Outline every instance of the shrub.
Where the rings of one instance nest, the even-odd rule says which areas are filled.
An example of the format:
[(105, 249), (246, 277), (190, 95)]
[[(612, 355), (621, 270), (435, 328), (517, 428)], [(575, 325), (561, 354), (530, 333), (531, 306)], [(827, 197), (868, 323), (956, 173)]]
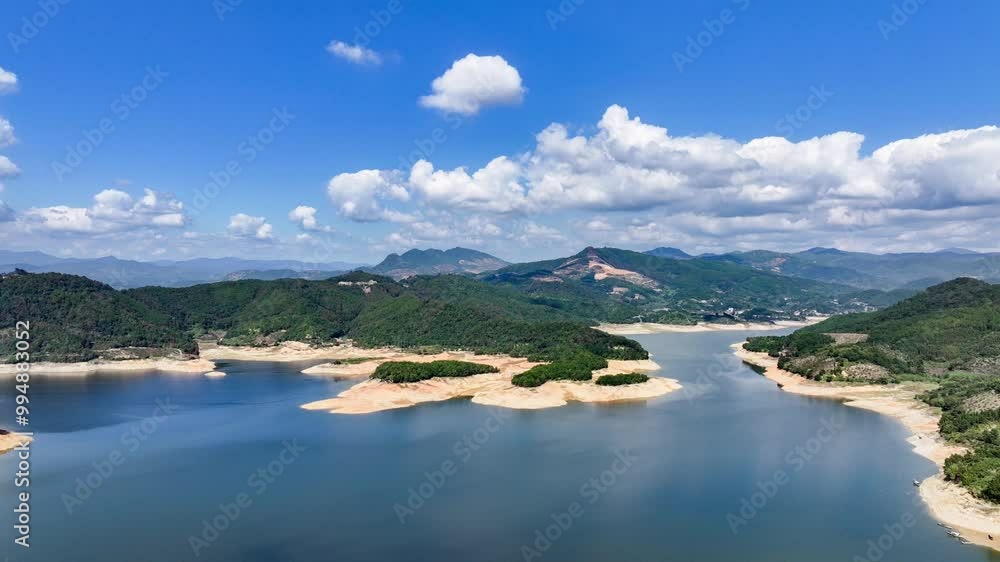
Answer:
[(636, 384), (640, 384), (648, 381), (650, 379), (647, 375), (639, 373), (632, 373), (630, 374), (608, 375), (601, 376), (597, 379), (596, 384), (604, 386), (616, 386)]
[(416, 382), (436, 377), (465, 377), (479, 374), (499, 372), (497, 368), (489, 365), (458, 361), (440, 360), (427, 363), (421, 363), (401, 361), (386, 362), (377, 367), (371, 378), (388, 382), (399, 383)]

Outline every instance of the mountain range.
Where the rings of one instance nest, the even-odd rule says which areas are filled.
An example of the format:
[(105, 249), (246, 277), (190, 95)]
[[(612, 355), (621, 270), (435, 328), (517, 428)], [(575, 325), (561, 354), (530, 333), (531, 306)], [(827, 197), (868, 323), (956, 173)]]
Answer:
[(362, 269), (372, 273), (388, 276), (398, 280), (416, 275), (459, 274), (467, 273), (476, 274), (496, 270), (509, 265), (509, 263), (487, 253), (459, 247), (446, 250), (429, 249), (425, 250), (413, 249), (401, 254), (390, 254), (376, 266)]
[(0, 272), (8, 272), (17, 269), (35, 273), (50, 272), (81, 275), (119, 289), (149, 286), (181, 287), (224, 280), (231, 277), (274, 279), (280, 270), (282, 276), (312, 278), (328, 273), (327, 277), (357, 268), (362, 264), (339, 262), (318, 264), (291, 260), (250, 260), (235, 258), (201, 258), (178, 261), (168, 260), (145, 262), (107, 257), (90, 259), (60, 258), (39, 252), (17, 252), (0, 250)]

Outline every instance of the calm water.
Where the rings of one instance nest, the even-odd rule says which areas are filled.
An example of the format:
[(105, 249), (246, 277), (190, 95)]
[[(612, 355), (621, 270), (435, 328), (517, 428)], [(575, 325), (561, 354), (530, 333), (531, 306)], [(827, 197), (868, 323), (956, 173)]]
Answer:
[[(523, 560), (522, 545), (537, 547), (543, 561), (832, 561), (867, 560), (869, 545), (895, 523), (899, 539), (883, 536), (884, 561), (998, 561), (1000, 556), (950, 540), (914, 498), (911, 480), (933, 475), (934, 465), (910, 452), (902, 427), (884, 417), (831, 402), (788, 395), (746, 367), (733, 365), (727, 347), (746, 333), (638, 336), (664, 368), (664, 374), (681, 380), (688, 389), (648, 403), (610, 406), (580, 405), (533, 412), (496, 411), (461, 400), (366, 416), (338, 416), (300, 410), (301, 403), (334, 395), (351, 384), (299, 375), (302, 365), (232, 363), (221, 366), (230, 375), (223, 379), (158, 374), (95, 376), (82, 381), (36, 377), (32, 386), (32, 529), (30, 550), (12, 546), (15, 458), (0, 456), (0, 537), (10, 561), (207, 560), (246, 561)], [(188, 540), (214, 519), (222, 530), (210, 529), (197, 559)], [(547, 529), (557, 540), (535, 543), (555, 514), (568, 529)], [(12, 411), (12, 380), (0, 393), (1, 411)], [(244, 506), (235, 517), (224, 515), (218, 505), (235, 503), (241, 493)], [(743, 498), (762, 506), (737, 524)], [(157, 401), (181, 408), (155, 421)], [(412, 491), (430, 498), (411, 501), (412, 512), (399, 513)], [(297, 450), (282, 453), (293, 440)]]

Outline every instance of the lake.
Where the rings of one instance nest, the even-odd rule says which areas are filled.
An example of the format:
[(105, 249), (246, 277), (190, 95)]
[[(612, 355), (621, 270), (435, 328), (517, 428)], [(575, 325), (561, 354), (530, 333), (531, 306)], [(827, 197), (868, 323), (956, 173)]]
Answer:
[[(244, 561), (519, 561), (839, 561), (862, 560), (950, 562), (999, 561), (1000, 554), (954, 541), (927, 514), (910, 481), (935, 474), (935, 465), (911, 452), (904, 428), (892, 419), (830, 401), (785, 394), (771, 382), (733, 360), (728, 346), (749, 332), (636, 336), (663, 367), (662, 375), (680, 380), (686, 389), (647, 403), (570, 406), (538, 411), (500, 410), (459, 400), (364, 416), (341, 416), (301, 410), (298, 405), (334, 395), (353, 384), (299, 374), (305, 364), (222, 362), (225, 378), (162, 374), (96, 375), (81, 379), (35, 376), (32, 381), (31, 549), (13, 546), (16, 457), (0, 455), (0, 535), (9, 561), (207, 560)], [(3, 411), (13, 412), (14, 380), (7, 378), (0, 395)]]

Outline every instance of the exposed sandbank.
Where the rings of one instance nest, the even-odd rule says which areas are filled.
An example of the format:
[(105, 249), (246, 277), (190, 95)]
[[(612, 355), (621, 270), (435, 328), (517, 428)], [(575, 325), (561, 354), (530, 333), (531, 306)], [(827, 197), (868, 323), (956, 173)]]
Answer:
[[(98, 372), (125, 372), (158, 371), (184, 373), (206, 373), (215, 369), (215, 364), (211, 361), (204, 358), (185, 360), (159, 358), (161, 359), (136, 359), (115, 361), (99, 360), (75, 363), (58, 363), (44, 362), (32, 363), (30, 371), (33, 375), (79, 376), (84, 376)], [(0, 368), (0, 376), (14, 376), (17, 372), (15, 364), (2, 364)]]
[[(396, 384), (373, 380), (364, 381), (344, 391), (334, 398), (303, 404), (305, 410), (322, 410), (342, 414), (364, 414), (463, 397), (470, 398), (478, 404), (518, 409), (539, 409), (563, 406), (570, 401), (593, 402), (609, 402), (648, 399), (664, 395), (681, 387), (675, 380), (652, 376), (646, 383), (613, 387), (598, 386), (593, 381), (551, 381), (535, 388), (515, 387), (511, 382), (512, 377), (538, 364), (522, 358), (454, 352), (431, 355), (407, 355), (396, 351), (396, 356), (358, 365), (333, 367), (355, 367), (359, 376), (370, 375), (378, 364), (387, 360), (426, 362), (443, 359), (467, 361), (491, 365), (498, 368), (499, 372), (466, 377), (446, 378), (435, 378), (415, 383)], [(594, 372), (594, 380), (601, 375), (656, 371), (660, 367), (652, 360), (634, 361), (610, 360), (608, 368)]]
[(383, 349), (364, 349), (347, 344), (341, 345), (315, 347), (303, 342), (289, 341), (275, 346), (267, 347), (224, 346), (211, 343), (203, 343), (199, 345), (201, 358), (215, 361), (224, 360), (274, 362), (293, 362), (319, 360), (352, 359), (371, 357), (383, 357), (385, 353), (396, 353), (391, 350)]
[[(933, 461), (942, 469), (946, 458), (953, 454), (965, 452), (965, 448), (946, 442), (937, 429), (941, 412), (916, 399), (917, 395), (933, 386), (925, 383), (909, 383), (890, 385), (851, 385), (843, 383), (822, 383), (813, 381), (778, 368), (777, 360), (764, 353), (751, 352), (742, 348), (743, 341), (733, 345), (734, 351), (740, 359), (765, 369), (765, 376), (779, 384), (783, 390), (802, 395), (843, 400), (846, 405), (866, 409), (890, 416), (902, 422), (912, 434), (908, 439), (915, 452)], [(952, 527), (970, 542), (1000, 551), (1000, 507), (974, 498), (960, 486), (943, 480), (943, 471), (935, 476), (925, 479), (919, 487), (920, 494), (934, 517), (943, 523)], [(989, 541), (988, 534), (994, 534), (994, 541)]]
[(12, 450), (22, 443), (29, 442), (33, 440), (31, 437), (12, 432), (5, 434), (0, 434), (0, 455)]
[(749, 331), (778, 330), (788, 328), (798, 328), (819, 322), (827, 317), (810, 317), (803, 321), (778, 321), (771, 323), (738, 323), (734, 324), (700, 323), (693, 325), (682, 325), (651, 323), (647, 322), (628, 324), (601, 324), (595, 328), (613, 335), (640, 335), (664, 333), (691, 333), (729, 331)]

